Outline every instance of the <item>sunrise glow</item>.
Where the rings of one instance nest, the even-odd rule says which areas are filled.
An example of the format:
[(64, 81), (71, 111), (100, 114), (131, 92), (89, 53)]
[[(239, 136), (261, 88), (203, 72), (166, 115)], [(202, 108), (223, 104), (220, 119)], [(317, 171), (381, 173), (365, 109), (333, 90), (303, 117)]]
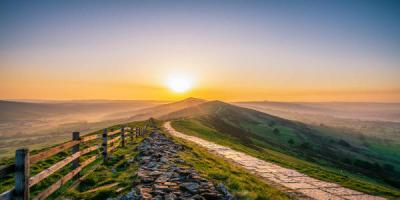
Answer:
[(329, 2), (335, 6), (322, 2), (310, 1), (302, 4), (264, 1), (249, 3), (244, 1), (232, 2), (228, 4), (197, 1), (174, 3), (145, 1), (116, 4), (112, 2), (90, 3), (86, 6), (96, 3), (96, 8), (84, 9), (81, 1), (54, 3), (49, 8), (30, 1), (19, 3), (1, 1), (0, 24), (3, 30), (0, 39), (0, 99), (53, 99), (57, 100), (80, 99), (150, 99), (173, 100), (191, 96), (202, 98), (234, 101), (243, 100), (300, 101), (359, 101), (400, 102), (399, 66), (400, 48), (398, 37), (400, 30), (399, 13), (394, 6), (388, 6), (376, 1), (363, 4), (356, 2)]
[(182, 93), (187, 91), (192, 88), (193, 83), (192, 77), (188, 76), (190, 75), (177, 73), (178, 74), (173, 74), (169, 75), (166, 82), (169, 89), (177, 93)]

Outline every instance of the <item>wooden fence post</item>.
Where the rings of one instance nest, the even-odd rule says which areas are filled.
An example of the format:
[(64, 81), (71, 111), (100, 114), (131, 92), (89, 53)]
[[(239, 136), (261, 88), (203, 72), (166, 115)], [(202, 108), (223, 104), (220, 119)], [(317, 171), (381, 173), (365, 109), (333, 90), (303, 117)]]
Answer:
[(122, 147), (125, 147), (125, 129), (123, 125), (121, 128), (121, 141), (122, 139), (121, 143)]
[[(80, 166), (79, 161), (79, 157), (74, 160), (73, 159), (72, 166), (72, 170), (73, 170), (79, 167)], [(73, 131), (72, 136), (73, 141), (79, 141), (80, 139), (80, 132), (74, 132)], [(78, 152), (79, 152), (80, 148), (80, 144), (79, 143), (75, 145), (72, 148), (72, 154), (74, 154)], [(80, 175), (80, 173), (79, 173), (74, 177), (79, 177)]]
[(15, 198), (18, 200), (28, 200), (29, 198), (29, 151), (27, 148), (24, 148), (16, 150), (15, 161)]
[(105, 163), (107, 159), (107, 141), (108, 137), (107, 139), (108, 133), (106, 127), (103, 132), (103, 136), (102, 134), (103, 140), (102, 146), (103, 148), (103, 157)]
[(130, 136), (131, 140), (132, 144), (134, 140), (133, 132), (132, 127), (129, 131)]
[(138, 135), (138, 127), (135, 127), (135, 136), (137, 139)]

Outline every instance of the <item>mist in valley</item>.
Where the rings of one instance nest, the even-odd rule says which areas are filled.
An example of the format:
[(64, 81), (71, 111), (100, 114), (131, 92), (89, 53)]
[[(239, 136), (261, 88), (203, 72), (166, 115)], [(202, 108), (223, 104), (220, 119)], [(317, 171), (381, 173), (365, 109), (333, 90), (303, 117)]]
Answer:
[[(72, 131), (79, 131), (83, 134), (100, 129), (106, 126), (136, 120), (143, 120), (149, 117), (161, 117), (171, 112), (205, 102), (203, 99), (190, 98), (185, 100), (172, 103), (161, 101), (145, 101), (133, 100), (127, 101), (96, 100), (74, 101), (0, 101), (0, 148), (1, 156), (6, 156), (18, 147), (25, 146), (37, 148), (63, 141), (70, 139)], [(327, 126), (336, 128), (342, 137), (349, 137), (349, 135), (375, 137), (385, 141), (393, 141), (397, 144), (400, 143), (400, 104), (391, 103), (294, 103), (261, 101), (263, 102), (238, 102), (234, 104), (292, 120), (299, 121), (321, 127)]]
[(117, 114), (121, 112), (134, 112), (161, 104), (166, 103), (162, 101), (144, 101), (134, 100), (130, 101), (114, 100), (96, 100), (74, 101), (38, 101), (30, 100), (28, 101), (0, 101), (0, 157), (7, 156), (17, 148), (23, 146), (35, 148), (39, 148), (61, 142), (71, 138), (71, 131), (79, 131), (83, 134), (98, 130), (104, 127), (123, 122), (127, 116)]

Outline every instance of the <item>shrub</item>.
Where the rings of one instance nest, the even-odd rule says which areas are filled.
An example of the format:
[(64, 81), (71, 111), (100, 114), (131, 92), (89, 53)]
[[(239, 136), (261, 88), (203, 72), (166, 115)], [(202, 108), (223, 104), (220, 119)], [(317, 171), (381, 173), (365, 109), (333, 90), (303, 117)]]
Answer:
[(340, 139), (337, 143), (342, 146), (345, 147), (351, 147), (351, 145), (346, 141), (342, 139)]
[(384, 170), (392, 172), (394, 171), (394, 166), (390, 164), (384, 164), (383, 167)]
[(275, 122), (273, 121), (271, 121), (267, 124), (271, 127), (273, 127), (275, 124)]
[(309, 142), (305, 142), (300, 145), (300, 147), (304, 149), (310, 149), (311, 147), (310, 143)]
[(294, 140), (293, 139), (289, 139), (288, 142), (289, 144), (293, 145), (294, 144)]

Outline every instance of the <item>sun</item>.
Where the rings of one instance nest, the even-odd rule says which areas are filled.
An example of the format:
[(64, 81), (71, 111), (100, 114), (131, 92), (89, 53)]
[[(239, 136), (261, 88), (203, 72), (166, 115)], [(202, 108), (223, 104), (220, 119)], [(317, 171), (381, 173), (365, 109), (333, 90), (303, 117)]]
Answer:
[(174, 92), (178, 93), (182, 93), (187, 91), (192, 88), (193, 84), (193, 80), (189, 75), (180, 73), (175, 73), (177, 74), (172, 74), (168, 76), (166, 81), (168, 88)]

